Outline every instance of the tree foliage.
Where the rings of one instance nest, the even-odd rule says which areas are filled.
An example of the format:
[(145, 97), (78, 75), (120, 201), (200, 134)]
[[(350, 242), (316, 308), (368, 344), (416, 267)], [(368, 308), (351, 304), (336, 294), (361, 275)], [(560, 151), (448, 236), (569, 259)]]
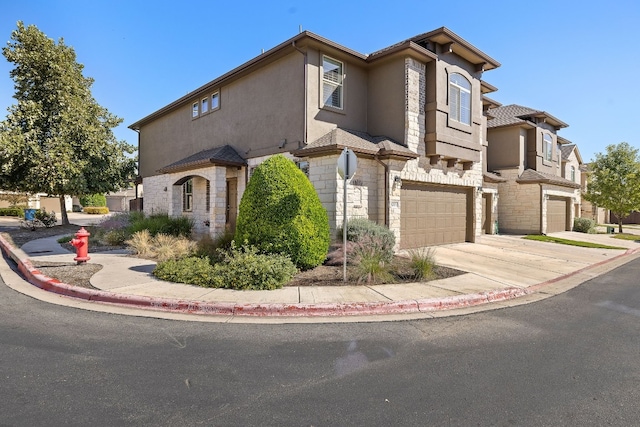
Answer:
[(638, 154), (638, 149), (632, 148), (626, 141), (619, 144), (606, 146), (606, 154), (597, 153), (595, 159), (589, 166), (587, 189), (584, 195), (585, 199), (614, 213), (619, 221), (619, 232), (622, 232), (622, 220), (635, 210), (640, 210), (640, 158)]
[(258, 247), (263, 252), (289, 255), (298, 268), (307, 269), (321, 264), (326, 258), (330, 241), (328, 217), (312, 184), (302, 171), (290, 160), (281, 155), (277, 155), (268, 159), (256, 168), (244, 193), (240, 204), (235, 237), (236, 242), (247, 242)]
[(2, 51), (7, 60), (16, 65), (9, 75), (14, 81), (16, 103), (9, 108), (7, 118), (0, 123), (0, 188), (11, 191), (48, 194), (60, 197), (63, 224), (68, 223), (64, 202), (64, 195), (80, 195), (112, 192), (127, 186), (135, 171), (135, 159), (126, 155), (134, 153), (134, 147), (116, 139), (112, 131), (122, 120), (97, 103), (91, 93), (92, 79), (83, 76), (83, 65), (76, 62), (76, 52), (61, 39), (57, 43), (32, 25), (26, 27), (18, 21), (17, 28)]

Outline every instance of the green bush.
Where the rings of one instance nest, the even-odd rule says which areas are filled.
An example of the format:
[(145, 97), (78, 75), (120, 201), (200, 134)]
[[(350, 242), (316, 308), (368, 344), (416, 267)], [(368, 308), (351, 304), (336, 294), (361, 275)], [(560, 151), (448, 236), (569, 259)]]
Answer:
[(370, 284), (379, 283), (388, 283), (394, 280), (393, 276), (391, 273), (390, 259), (387, 259), (387, 255), (381, 247), (374, 242), (371, 236), (365, 236), (356, 243), (352, 243), (350, 250), (350, 262), (353, 266), (351, 271), (355, 272), (358, 281)]
[(181, 236), (190, 237), (193, 226), (193, 222), (190, 218), (184, 217), (171, 217), (166, 213), (160, 213), (147, 216), (135, 214), (130, 216), (131, 225), (128, 230), (130, 235), (146, 229), (153, 236), (160, 234), (165, 234), (175, 236)]
[(425, 249), (425, 248), (414, 250), (410, 250), (409, 253), (411, 261), (410, 264), (415, 278), (420, 281), (421, 280), (427, 279), (433, 276), (433, 272), (435, 265), (434, 257), (432, 248)]
[(106, 207), (93, 207), (89, 206), (91, 207), (86, 207), (83, 209), (84, 213), (91, 214), (100, 214), (100, 215), (109, 213), (109, 209)]
[(596, 223), (594, 220), (587, 218), (575, 218), (574, 221), (573, 231), (592, 234), (595, 233), (595, 227)]
[(85, 208), (88, 207), (106, 207), (107, 205), (106, 196), (102, 194), (95, 194), (91, 195), (86, 195), (79, 197), (80, 204)]
[(281, 155), (277, 155), (270, 158), (256, 168), (241, 199), (235, 237), (236, 242), (247, 242), (258, 247), (260, 252), (288, 255), (298, 268), (309, 269), (321, 264), (325, 259), (328, 251), (330, 240), (328, 217), (313, 186), (304, 173), (290, 160)]
[(288, 256), (280, 254), (259, 254), (257, 248), (246, 244), (238, 249), (232, 241), (231, 248), (224, 255), (223, 261), (214, 265), (213, 270), (214, 280), (218, 287), (242, 290), (270, 290), (280, 288), (292, 279), (298, 270)]
[(26, 207), (18, 206), (14, 206), (12, 207), (0, 208), (0, 216), (7, 216), (24, 217), (24, 209), (26, 209)]
[(230, 231), (225, 231), (225, 233), (214, 238), (209, 234), (204, 235), (198, 240), (197, 245), (196, 255), (202, 257), (209, 257), (213, 263), (221, 261), (223, 257), (223, 253), (230, 248), (234, 237), (234, 233)]
[(56, 215), (54, 211), (50, 212), (48, 212), (43, 208), (44, 209), (36, 210), (35, 213), (35, 217), (39, 220), (48, 228), (53, 227), (57, 222), (57, 220)]
[(179, 283), (183, 283), (206, 287), (216, 287), (214, 269), (207, 258), (193, 257), (189, 257), (176, 260), (173, 259), (158, 263), (153, 273), (158, 279)]
[[(347, 240), (356, 243), (364, 241), (375, 246), (382, 254), (382, 260), (386, 262), (390, 262), (394, 256), (395, 236), (392, 231), (385, 227), (367, 219), (358, 218), (347, 222)], [(343, 228), (338, 229), (338, 237), (342, 242), (343, 236)]]

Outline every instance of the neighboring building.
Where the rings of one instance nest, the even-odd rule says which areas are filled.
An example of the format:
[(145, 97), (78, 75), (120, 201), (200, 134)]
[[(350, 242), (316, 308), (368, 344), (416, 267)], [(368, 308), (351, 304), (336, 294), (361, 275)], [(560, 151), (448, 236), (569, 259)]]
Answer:
[[(579, 184), (582, 191), (582, 168), (583, 162), (577, 145), (572, 143), (564, 138), (558, 136), (558, 143), (560, 144), (561, 156), (561, 176), (570, 181)], [(580, 196), (574, 204), (574, 217), (581, 217), (582, 194), (580, 190)]]
[[(38, 193), (29, 195), (26, 205), (27, 207), (37, 209), (43, 209), (49, 212), (55, 212), (58, 216), (61, 215), (61, 209), (60, 200), (58, 196), (50, 197), (43, 193)], [(65, 208), (67, 212), (71, 212), (72, 208), (72, 198), (69, 196), (65, 196)], [(4, 200), (0, 200), (0, 208), (9, 207), (10, 203)], [(24, 203), (20, 203), (20, 205), (25, 205)]]
[[(500, 177), (487, 173), (483, 161), (486, 144), (487, 107), (498, 105), (483, 96), (496, 89), (481, 80), (483, 72), (498, 67), (499, 63), (445, 27), (417, 36), (366, 56), (309, 32), (302, 33), (212, 81), (130, 126), (139, 133), (139, 169), (145, 189), (144, 212), (164, 211), (172, 216), (185, 215), (194, 219), (196, 230), (217, 235), (234, 226), (239, 202), (253, 169), (268, 157), (280, 153), (292, 158), (306, 171), (328, 213), (332, 231), (343, 224), (342, 181), (337, 173), (337, 158), (346, 146), (358, 155), (358, 170), (348, 186), (350, 217), (365, 217), (389, 227), (396, 235), (399, 248), (407, 249), (436, 244), (471, 241), (489, 227), (483, 227), (483, 192), (494, 196)], [(492, 197), (490, 209), (498, 198)]]
[(500, 232), (528, 234), (529, 233), (547, 233), (572, 229), (573, 220), (579, 209), (581, 197), (579, 179), (573, 181), (563, 177), (562, 142), (567, 140), (558, 139), (557, 131), (569, 125), (545, 112), (517, 105), (509, 105), (490, 109), (486, 112), (491, 117), (487, 124), (487, 169), (506, 181), (498, 184), (499, 193), (498, 218)]
[[(597, 224), (605, 224), (613, 222), (610, 217), (610, 213), (606, 208), (598, 207), (582, 197), (581, 212), (581, 217), (593, 219)], [(583, 164), (581, 167), (581, 183), (582, 195), (587, 191), (589, 170), (589, 164)]]

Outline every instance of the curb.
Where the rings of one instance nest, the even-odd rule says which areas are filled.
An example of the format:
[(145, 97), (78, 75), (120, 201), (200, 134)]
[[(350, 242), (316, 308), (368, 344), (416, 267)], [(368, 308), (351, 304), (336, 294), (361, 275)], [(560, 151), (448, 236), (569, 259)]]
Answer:
[(158, 311), (201, 315), (263, 317), (317, 317), (362, 316), (421, 313), (458, 309), (513, 299), (534, 293), (547, 286), (590, 269), (640, 251), (640, 249), (629, 250), (615, 257), (550, 280), (524, 288), (513, 287), (492, 291), (439, 298), (383, 302), (298, 304), (275, 303), (267, 304), (249, 304), (196, 301), (122, 294), (70, 285), (45, 275), (35, 268), (24, 252), (15, 248), (0, 235), (0, 246), (7, 255), (16, 262), (19, 270), (29, 282), (39, 288), (56, 294), (88, 301)]

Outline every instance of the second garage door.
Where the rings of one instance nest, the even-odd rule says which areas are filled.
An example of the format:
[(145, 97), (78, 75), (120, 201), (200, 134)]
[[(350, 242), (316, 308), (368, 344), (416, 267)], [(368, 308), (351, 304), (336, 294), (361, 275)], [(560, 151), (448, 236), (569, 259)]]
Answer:
[(442, 244), (463, 242), (467, 239), (469, 189), (456, 187), (418, 184), (404, 182), (401, 191), (401, 237), (400, 248), (409, 249)]
[(567, 198), (551, 196), (547, 201), (547, 233), (563, 231), (567, 230)]

